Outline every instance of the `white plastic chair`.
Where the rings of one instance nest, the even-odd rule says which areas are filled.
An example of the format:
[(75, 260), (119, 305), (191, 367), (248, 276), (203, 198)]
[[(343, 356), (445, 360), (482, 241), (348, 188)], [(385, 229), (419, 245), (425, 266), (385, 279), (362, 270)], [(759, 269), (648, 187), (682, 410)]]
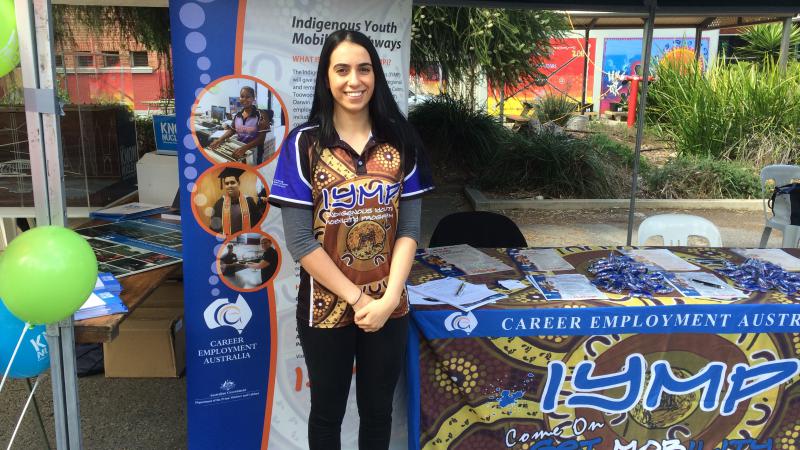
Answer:
[(773, 204), (774, 216), (770, 217), (770, 212), (767, 207), (767, 200), (772, 194), (772, 190), (767, 188), (767, 182), (772, 181), (776, 187), (791, 183), (794, 179), (800, 179), (800, 166), (792, 165), (771, 165), (763, 168), (760, 174), (765, 225), (759, 247), (765, 249), (772, 229), (778, 229), (782, 231), (783, 237), (782, 248), (796, 247), (800, 238), (800, 226), (790, 224), (791, 205), (788, 196), (778, 196)]
[(639, 227), (637, 237), (640, 246), (648, 239), (655, 236), (663, 236), (664, 246), (686, 246), (689, 236), (699, 236), (708, 240), (711, 247), (722, 247), (721, 235), (717, 227), (710, 221), (702, 217), (683, 214), (663, 214), (649, 217), (644, 220)]

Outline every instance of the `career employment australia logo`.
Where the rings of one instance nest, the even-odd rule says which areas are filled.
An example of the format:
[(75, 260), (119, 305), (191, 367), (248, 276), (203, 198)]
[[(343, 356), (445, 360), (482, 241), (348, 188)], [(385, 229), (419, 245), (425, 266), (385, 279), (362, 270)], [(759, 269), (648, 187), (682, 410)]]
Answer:
[(457, 330), (465, 332), (468, 335), (475, 329), (478, 323), (477, 319), (471, 311), (466, 313), (460, 312), (456, 312), (450, 315), (445, 319), (444, 324), (447, 331), (452, 331)]
[(252, 312), (249, 306), (240, 294), (235, 302), (231, 303), (227, 298), (220, 298), (211, 303), (204, 311), (204, 319), (209, 329), (214, 329), (220, 327), (230, 327), (236, 329), (240, 335), (249, 322), (252, 316)]

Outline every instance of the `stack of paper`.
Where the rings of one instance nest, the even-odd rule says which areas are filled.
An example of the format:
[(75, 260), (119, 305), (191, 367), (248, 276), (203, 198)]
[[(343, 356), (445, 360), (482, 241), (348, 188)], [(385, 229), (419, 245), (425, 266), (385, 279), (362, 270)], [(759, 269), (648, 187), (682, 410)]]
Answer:
[(85, 303), (83, 304), (79, 310), (74, 313), (74, 320), (80, 320), (113, 314), (124, 313), (129, 310), (119, 297), (113, 293), (102, 289), (95, 289)]
[(598, 299), (604, 299), (608, 298), (605, 294), (596, 288), (587, 277), (581, 274), (563, 274), (559, 275), (529, 275), (528, 278), (547, 300), (575, 300)]
[(120, 283), (114, 275), (110, 273), (106, 272), (100, 272), (96, 283), (95, 290), (105, 290), (118, 295), (122, 292), (122, 287)]
[(471, 284), (455, 278), (444, 278), (424, 283), (416, 286), (407, 286), (410, 303), (420, 305), (428, 305), (445, 303), (465, 311), (469, 311), (485, 304), (494, 302), (508, 296), (489, 289), (486, 285)]
[(126, 204), (97, 210), (90, 213), (91, 218), (111, 221), (128, 220), (165, 212), (171, 209), (170, 207), (136, 202)]
[(122, 291), (122, 287), (120, 283), (113, 274), (105, 272), (99, 272), (95, 287), (91, 295), (81, 307), (74, 314), (74, 320), (80, 320), (107, 315), (127, 312), (128, 309), (119, 296)]

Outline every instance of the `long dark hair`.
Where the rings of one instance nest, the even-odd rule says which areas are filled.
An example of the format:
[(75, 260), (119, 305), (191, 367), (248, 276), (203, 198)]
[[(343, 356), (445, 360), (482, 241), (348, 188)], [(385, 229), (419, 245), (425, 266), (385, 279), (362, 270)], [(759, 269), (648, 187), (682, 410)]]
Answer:
[(332, 53), (339, 44), (346, 41), (359, 45), (367, 50), (372, 66), (375, 82), (372, 96), (368, 104), (369, 115), (374, 134), (390, 143), (400, 152), (403, 159), (407, 162), (406, 167), (413, 167), (413, 162), (421, 157), (421, 144), (417, 133), (401, 112), (389, 88), (381, 63), (380, 58), (371, 40), (361, 32), (350, 30), (339, 30), (332, 33), (326, 38), (321, 51), (316, 77), (315, 93), (308, 121), (319, 124), (319, 137), (321, 142), (332, 142), (336, 135), (333, 119), (334, 100), (328, 82), (328, 70)]

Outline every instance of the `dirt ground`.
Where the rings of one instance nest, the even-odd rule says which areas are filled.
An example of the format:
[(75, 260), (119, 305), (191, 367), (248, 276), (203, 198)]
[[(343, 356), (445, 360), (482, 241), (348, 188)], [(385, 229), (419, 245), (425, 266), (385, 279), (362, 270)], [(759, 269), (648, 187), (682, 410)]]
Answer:
[[(589, 245), (619, 245), (627, 243), (628, 208), (615, 208), (600, 210), (567, 210), (561, 211), (539, 210), (504, 210), (499, 212), (511, 218), (520, 227), (530, 246), (554, 246), (580, 244)], [(764, 222), (764, 214), (760, 211), (723, 210), (719, 209), (703, 210), (637, 209), (634, 216), (633, 243), (637, 243), (636, 232), (639, 224), (647, 217), (658, 214), (677, 213), (701, 216), (711, 221), (720, 229), (724, 246), (756, 247), (759, 243)], [(781, 232), (774, 232), (769, 241), (769, 247), (779, 247), (781, 243)], [(703, 245), (703, 241), (691, 239), (689, 243), (693, 245)], [(646, 241), (652, 245), (662, 245), (657, 241)]]

